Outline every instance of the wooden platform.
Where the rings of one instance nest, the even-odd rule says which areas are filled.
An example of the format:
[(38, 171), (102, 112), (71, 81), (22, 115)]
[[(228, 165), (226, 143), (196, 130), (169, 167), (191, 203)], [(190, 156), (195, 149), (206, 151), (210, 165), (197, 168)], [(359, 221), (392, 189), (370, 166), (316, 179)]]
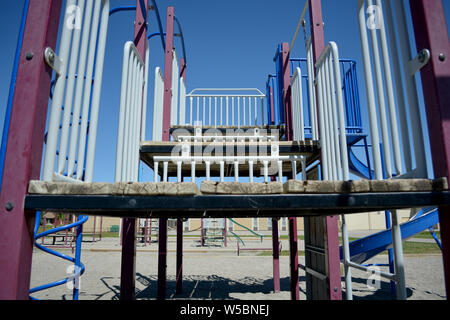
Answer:
[[(244, 156), (265, 154), (271, 156), (271, 142), (245, 142), (195, 142), (188, 143), (190, 146), (190, 153), (196, 155), (240, 155)], [(150, 168), (154, 169), (154, 156), (171, 156), (172, 154), (181, 155), (181, 148), (184, 143), (176, 142), (159, 142), (150, 141), (141, 143), (140, 152), (140, 157), (143, 162), (147, 164)], [(307, 167), (319, 158), (320, 147), (317, 141), (308, 140), (291, 142), (278, 141), (280, 156), (299, 155), (307, 156)], [(234, 176), (234, 164), (227, 163), (225, 166), (225, 177)], [(206, 176), (206, 164), (198, 164), (196, 167), (197, 176)], [(220, 176), (220, 165), (214, 162), (211, 166), (211, 176)], [(182, 176), (191, 176), (191, 164), (182, 164)], [(169, 176), (177, 176), (177, 167), (175, 163), (169, 163), (168, 170)], [(240, 165), (239, 172), (241, 176), (249, 176), (249, 170), (248, 165)], [(292, 168), (291, 164), (287, 162), (283, 164), (283, 172), (291, 172)], [(257, 176), (263, 167), (261, 163), (257, 163), (254, 167), (255, 176)], [(297, 166), (298, 174), (301, 170), (300, 161)]]
[(192, 218), (209, 217), (213, 218), (236, 217), (289, 217), (316, 216), (359, 213), (392, 209), (417, 208), (446, 205), (450, 205), (450, 196), (447, 179), (425, 180), (388, 180), (368, 183), (356, 181), (346, 182), (312, 181), (290, 181), (284, 185), (276, 183), (262, 183), (256, 184), (227, 182), (223, 183), (206, 182), (199, 188), (193, 183), (88, 183), (84, 184), (58, 183), (50, 183), (38, 181), (31, 181), (25, 203), (26, 210), (35, 210), (80, 213), (92, 215), (119, 217), (154, 218), (164, 217), (171, 218)]

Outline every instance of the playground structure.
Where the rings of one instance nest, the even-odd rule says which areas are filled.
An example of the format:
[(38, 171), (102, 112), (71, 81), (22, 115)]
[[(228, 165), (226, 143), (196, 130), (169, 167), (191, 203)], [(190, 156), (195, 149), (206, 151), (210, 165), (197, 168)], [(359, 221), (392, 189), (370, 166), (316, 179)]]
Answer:
[[(122, 238), (121, 299), (134, 299), (137, 218), (158, 219), (158, 300), (166, 297), (167, 222), (169, 218), (177, 219), (177, 292), (182, 291), (182, 221), (188, 218), (224, 219), (239, 217), (273, 217), (274, 292), (279, 290), (279, 240), (276, 218), (289, 216), (291, 298), (299, 299), (299, 267), (305, 270), (308, 299), (342, 299), (340, 264), (345, 266), (345, 298), (352, 299), (352, 268), (371, 270), (361, 263), (388, 249), (390, 270), (380, 275), (392, 281), (398, 299), (407, 299), (401, 240), (440, 223), (446, 288), (449, 288), (449, 194), (447, 180), (449, 176), (448, 118), (450, 77), (448, 34), (441, 1), (410, 0), (410, 8), (414, 30), (407, 30), (405, 3), (357, 0), (365, 80), (371, 136), (363, 132), (355, 61), (340, 59), (336, 42), (325, 45), (321, 0), (307, 0), (293, 42), (279, 44), (274, 58), (276, 73), (268, 77), (266, 95), (256, 89), (196, 89), (186, 93), (186, 55), (182, 41), (183, 58), (178, 59), (174, 44), (175, 23), (182, 38), (183, 33), (173, 7), (168, 7), (166, 27), (163, 31), (156, 1), (150, 1), (156, 15), (160, 32), (148, 35), (149, 1), (137, 0), (134, 7), (109, 8), (109, 0), (86, 1), (67, 0), (66, 8), (77, 5), (83, 14), (82, 28), (68, 28), (66, 23), (62, 24), (59, 50), (55, 50), (60, 14), (64, 7), (61, 0), (26, 0), (3, 136), (1, 157), (0, 238), (0, 299), (28, 299), (28, 294), (75, 280), (85, 272), (81, 257), (82, 227), (89, 215), (122, 217)], [(93, 168), (104, 59), (109, 15), (130, 9), (136, 12), (134, 41), (127, 42), (124, 46), (115, 183), (93, 183)], [(33, 245), (75, 264), (74, 276), (37, 288), (29, 289)], [(387, 230), (352, 243), (348, 241), (346, 214), (386, 210)], [(165, 52), (164, 74), (159, 67), (155, 71), (153, 127), (153, 141), (145, 141), (150, 51), (147, 38), (159, 35)], [(76, 228), (74, 257), (63, 255), (40, 245), (36, 240), (41, 236)], [(38, 233), (41, 212), (79, 213), (77, 220), (66, 226)], [(428, 171), (418, 94), (422, 90), (424, 95), (435, 180)], [(305, 266), (298, 264), (297, 217), (305, 217)], [(303, 26), (307, 59), (290, 58), (291, 51)], [(376, 19), (376, 28), (368, 28), (366, 6), (376, 5), (387, 19)], [(153, 182), (139, 182), (140, 160), (155, 172)], [(407, 224), (399, 225), (397, 209), (420, 209)], [(412, 52), (410, 34), (414, 34), (419, 54)], [(360, 141), (364, 147), (365, 163), (357, 156)], [(48, 93), (51, 92), (50, 115), (46, 134)], [(343, 243), (339, 244), (338, 219), (341, 218)], [(420, 71), (423, 87), (417, 87), (414, 77)], [(73, 298), (78, 299), (78, 290), (75, 285)], [(364, 179), (351, 181), (351, 174)], [(65, 23), (72, 12), (66, 10)]]

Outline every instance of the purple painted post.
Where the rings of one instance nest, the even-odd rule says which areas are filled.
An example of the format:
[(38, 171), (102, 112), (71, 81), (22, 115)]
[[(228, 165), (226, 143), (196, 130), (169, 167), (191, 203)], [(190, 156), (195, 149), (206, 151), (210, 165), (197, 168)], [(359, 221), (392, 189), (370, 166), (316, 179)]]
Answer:
[[(121, 290), (120, 295), (120, 300), (133, 300), (135, 296), (136, 260), (136, 219), (132, 218), (124, 218), (122, 225), (122, 253), (121, 276), (121, 281), (120, 286)], [(144, 1), (145, 8), (141, 8), (141, 1), (137, 0), (136, 3), (136, 12), (134, 38), (134, 43), (141, 57), (144, 58), (146, 53), (147, 29), (147, 24), (143, 15), (142, 12), (148, 12), (148, 1)]]
[[(442, 1), (410, 0), (410, 4), (418, 52), (427, 48), (431, 53), (431, 58), (428, 64), (421, 70), (422, 84), (426, 110), (434, 171), (435, 177), (450, 177), (450, 62), (450, 46), (446, 20)], [(439, 211), (443, 258), (447, 299), (450, 291), (450, 206), (440, 206)]]
[(280, 291), (280, 276), (279, 245), (279, 239), (278, 220), (274, 218), (272, 218), (272, 238), (273, 260), (273, 271), (274, 291), (275, 293)]
[[(338, 216), (325, 217), (325, 225), (326, 235), (316, 235), (319, 236), (325, 236), (325, 245), (327, 260), (326, 258), (327, 264), (326, 268), (328, 271), (328, 296), (330, 300), (342, 300), (342, 294), (340, 268), (339, 239), (338, 232)], [(316, 62), (325, 48), (324, 33), (324, 25), (322, 15), (322, 9), (321, 0), (310, 0), (310, 16), (311, 34), (313, 51), (314, 63)]]
[[(170, 124), (172, 92), (173, 51), (174, 45), (174, 7), (168, 6), (167, 11), (166, 41), (165, 56), (164, 83), (163, 114), (163, 126), (162, 141), (170, 141)], [(158, 262), (158, 287), (157, 300), (166, 300), (166, 288), (167, 266), (167, 219), (162, 218), (159, 219)]]
[[(292, 105), (291, 102), (291, 87), (290, 64), (290, 55), (289, 53), (290, 47), (288, 43), (282, 43), (283, 83), (283, 94), (285, 115), (286, 131), (286, 141), (292, 141), (293, 137), (291, 110)], [(289, 218), (289, 232), (290, 254), (291, 297), (292, 300), (299, 300), (299, 281), (298, 258), (298, 243), (297, 218)], [(276, 246), (278, 249), (278, 242)]]
[(6, 151), (0, 201), (0, 300), (29, 300), (29, 292), (33, 243), (33, 231), (35, 216), (34, 212), (25, 211), (24, 200), (30, 179), (40, 179), (40, 172), (50, 85), (52, 70), (45, 63), (43, 59), (45, 47), (51, 47), (55, 49), (61, 10), (61, 0), (35, 0), (30, 1), (24, 33), (13, 101)]
[(176, 270), (176, 292), (177, 294), (181, 294), (183, 290), (183, 281), (182, 277), (183, 265), (183, 221), (181, 218), (177, 219), (177, 249)]

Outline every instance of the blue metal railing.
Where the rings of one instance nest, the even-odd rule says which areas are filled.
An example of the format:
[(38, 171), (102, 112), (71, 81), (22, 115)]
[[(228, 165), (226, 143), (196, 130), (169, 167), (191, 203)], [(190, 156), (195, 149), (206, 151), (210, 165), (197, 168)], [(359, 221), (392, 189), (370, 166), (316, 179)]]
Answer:
[[(348, 59), (341, 59), (340, 62), (343, 82), (342, 87), (345, 107), (346, 131), (349, 134), (362, 134), (363, 132), (361, 113), (361, 108), (356, 67), (356, 61)], [(284, 112), (282, 83), (283, 79), (282, 70), (281, 46), (280, 45), (274, 58), (276, 69), (276, 75), (269, 75), (266, 84), (268, 112), (268, 118), (271, 119), (273, 109), (274, 113), (275, 126), (284, 124)], [(304, 101), (304, 125), (306, 137), (311, 137), (310, 97), (308, 82), (308, 76), (306, 72), (302, 76), (306, 95), (303, 97)], [(290, 58), (291, 77), (298, 66), (302, 70), (307, 70), (306, 66), (307, 60), (303, 58)], [(271, 89), (273, 93), (271, 96)]]

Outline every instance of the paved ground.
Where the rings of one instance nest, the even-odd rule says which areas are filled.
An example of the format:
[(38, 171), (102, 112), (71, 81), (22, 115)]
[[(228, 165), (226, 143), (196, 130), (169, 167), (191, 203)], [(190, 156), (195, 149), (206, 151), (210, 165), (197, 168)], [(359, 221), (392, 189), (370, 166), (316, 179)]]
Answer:
[[(249, 251), (237, 255), (236, 242), (230, 241), (227, 248), (200, 248), (198, 239), (184, 239), (184, 292), (180, 295), (175, 295), (175, 238), (169, 238), (168, 269), (168, 299), (219, 299), (262, 300), (289, 299), (289, 257), (280, 257), (281, 292), (273, 293), (272, 256), (256, 256), (257, 252)], [(82, 259), (87, 269), (81, 280), (80, 300), (106, 300), (117, 299), (119, 294), (121, 255), (118, 238), (105, 238), (101, 241), (93, 243), (87, 242), (83, 244)], [(423, 300), (445, 299), (445, 291), (443, 281), (442, 259), (440, 255), (423, 255), (419, 256), (406, 256), (405, 265), (408, 299)], [(152, 299), (156, 298), (157, 262), (157, 244), (153, 243), (149, 246), (139, 244), (136, 258), (137, 290), (137, 299)], [(36, 250), (33, 259), (31, 287), (67, 277), (70, 263)], [(355, 299), (390, 299), (389, 283), (384, 281), (379, 282), (379, 290), (368, 287), (368, 274), (358, 270), (353, 270), (353, 288)], [(64, 285), (59, 287), (37, 293), (33, 296), (40, 299), (72, 299), (71, 289)], [(271, 240), (246, 239), (246, 247), (257, 248), (271, 248)], [(300, 271), (301, 300), (305, 298), (304, 292), (305, 288), (304, 273)], [(373, 259), (368, 263), (386, 263), (386, 256), (382, 255)], [(283, 249), (288, 249), (288, 242), (283, 240)], [(61, 252), (71, 256), (71, 251), (62, 249)], [(300, 255), (300, 263), (304, 263), (304, 259)], [(304, 245), (300, 240), (300, 250)]]

